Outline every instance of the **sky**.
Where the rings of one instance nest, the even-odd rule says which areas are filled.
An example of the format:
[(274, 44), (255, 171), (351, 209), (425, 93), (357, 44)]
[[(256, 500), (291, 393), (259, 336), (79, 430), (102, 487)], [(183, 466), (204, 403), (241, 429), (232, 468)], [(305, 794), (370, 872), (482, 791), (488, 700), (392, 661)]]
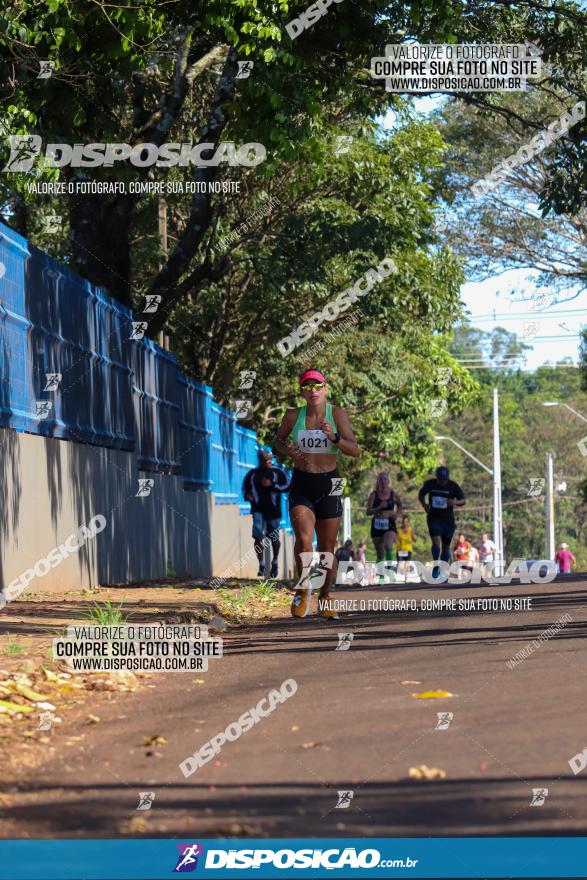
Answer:
[[(473, 325), (487, 332), (498, 326), (517, 334), (531, 349), (526, 352), (525, 359), (520, 365), (527, 369), (535, 369), (544, 363), (556, 361), (566, 357), (571, 358), (574, 363), (578, 362), (579, 331), (583, 325), (587, 326), (587, 293), (574, 297), (572, 291), (553, 304), (549, 297), (542, 306), (535, 301), (543, 291), (532, 283), (532, 274), (526, 270), (512, 270), (478, 282), (465, 283), (461, 288), (461, 298), (470, 321)], [(421, 113), (426, 114), (436, 109), (446, 98), (442, 94), (415, 99), (415, 108)], [(392, 126), (395, 114), (391, 110), (382, 121), (384, 129)], [(514, 299), (509, 292), (514, 289), (523, 292), (527, 301), (520, 301), (519, 292)]]

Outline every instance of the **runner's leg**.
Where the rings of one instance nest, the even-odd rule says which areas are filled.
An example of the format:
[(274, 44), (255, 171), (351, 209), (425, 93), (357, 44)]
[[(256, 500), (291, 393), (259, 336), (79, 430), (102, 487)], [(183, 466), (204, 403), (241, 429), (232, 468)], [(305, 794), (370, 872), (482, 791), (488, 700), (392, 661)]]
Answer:
[(303, 565), (300, 554), (305, 553), (312, 552), (315, 527), (316, 522), (314, 513), (309, 507), (302, 505), (297, 505), (290, 510), (290, 521), (295, 534), (294, 552), (298, 577), (302, 575)]
[(384, 560), (385, 556), (385, 550), (384, 545), (383, 536), (373, 536), (372, 538), (376, 553), (376, 561), (379, 562)]
[[(315, 520), (314, 510), (304, 505), (298, 504), (290, 508), (290, 519), (295, 536), (294, 552), (298, 577), (298, 582), (305, 568), (308, 572), (311, 565), (304, 566), (301, 554), (312, 554), (313, 550), (312, 544), (314, 536)], [(293, 617), (305, 617), (310, 611), (310, 589), (297, 589), (292, 602), (291, 613)]]
[(385, 550), (385, 560), (393, 560), (393, 550), (396, 539), (396, 532), (391, 530), (385, 533), (383, 538), (383, 542)]
[(336, 574), (337, 568), (337, 561), (334, 555), (334, 550), (341, 517), (336, 517), (328, 519), (317, 520), (315, 525), (317, 540), (317, 548), (319, 552), (328, 553), (332, 555), (332, 565), (327, 572), (325, 581), (319, 593), (319, 599), (324, 599), (328, 598), (331, 586)]

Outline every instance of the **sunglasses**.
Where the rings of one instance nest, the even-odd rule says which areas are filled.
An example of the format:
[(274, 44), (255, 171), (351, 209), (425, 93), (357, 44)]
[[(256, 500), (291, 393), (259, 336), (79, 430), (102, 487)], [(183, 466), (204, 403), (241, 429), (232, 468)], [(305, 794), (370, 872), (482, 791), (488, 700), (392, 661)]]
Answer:
[(317, 390), (321, 390), (326, 387), (326, 383), (312, 382), (308, 382), (310, 383), (305, 383), (302, 387), (302, 392), (309, 391)]

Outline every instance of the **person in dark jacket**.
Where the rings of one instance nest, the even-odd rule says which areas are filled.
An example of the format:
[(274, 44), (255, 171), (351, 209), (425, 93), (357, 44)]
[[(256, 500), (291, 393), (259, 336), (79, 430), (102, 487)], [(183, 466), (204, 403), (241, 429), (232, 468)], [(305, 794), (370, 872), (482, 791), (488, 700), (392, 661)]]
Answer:
[(271, 543), (273, 556), (270, 572), (270, 578), (276, 578), (278, 573), (278, 559), (280, 547), (279, 528), (282, 514), (281, 509), (281, 495), (289, 490), (289, 479), (282, 469), (274, 466), (272, 454), (267, 451), (259, 450), (258, 455), (259, 466), (250, 470), (243, 479), (243, 497), (250, 502), (253, 521), (252, 535), (256, 554), (259, 562), (258, 576), (263, 577), (265, 573), (264, 552), (265, 547), (264, 536), (265, 534)]

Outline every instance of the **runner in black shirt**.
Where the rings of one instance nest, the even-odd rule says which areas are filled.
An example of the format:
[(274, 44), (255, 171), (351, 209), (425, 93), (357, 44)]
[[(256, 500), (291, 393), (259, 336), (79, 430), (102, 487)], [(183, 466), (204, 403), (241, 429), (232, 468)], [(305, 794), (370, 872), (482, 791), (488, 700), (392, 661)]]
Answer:
[(263, 535), (268, 535), (272, 545), (273, 556), (270, 573), (270, 578), (276, 578), (278, 573), (278, 556), (280, 548), (279, 529), (281, 518), (281, 494), (289, 490), (289, 479), (283, 470), (273, 466), (273, 458), (270, 452), (261, 450), (258, 454), (259, 466), (249, 471), (243, 480), (243, 497), (251, 503), (251, 511), (253, 518), (253, 531), (254, 545), (259, 564), (258, 576), (264, 577), (265, 572)]
[[(419, 491), (418, 499), (426, 511), (429, 533), (432, 540), (432, 557), (436, 562), (439, 558), (449, 563), (451, 558), (450, 547), (456, 526), (453, 508), (465, 506), (465, 498), (462, 488), (454, 481), (449, 479), (449, 469), (445, 466), (440, 466), (436, 471), (436, 478), (427, 480)], [(434, 569), (434, 576), (438, 578), (439, 568), (437, 565)]]

